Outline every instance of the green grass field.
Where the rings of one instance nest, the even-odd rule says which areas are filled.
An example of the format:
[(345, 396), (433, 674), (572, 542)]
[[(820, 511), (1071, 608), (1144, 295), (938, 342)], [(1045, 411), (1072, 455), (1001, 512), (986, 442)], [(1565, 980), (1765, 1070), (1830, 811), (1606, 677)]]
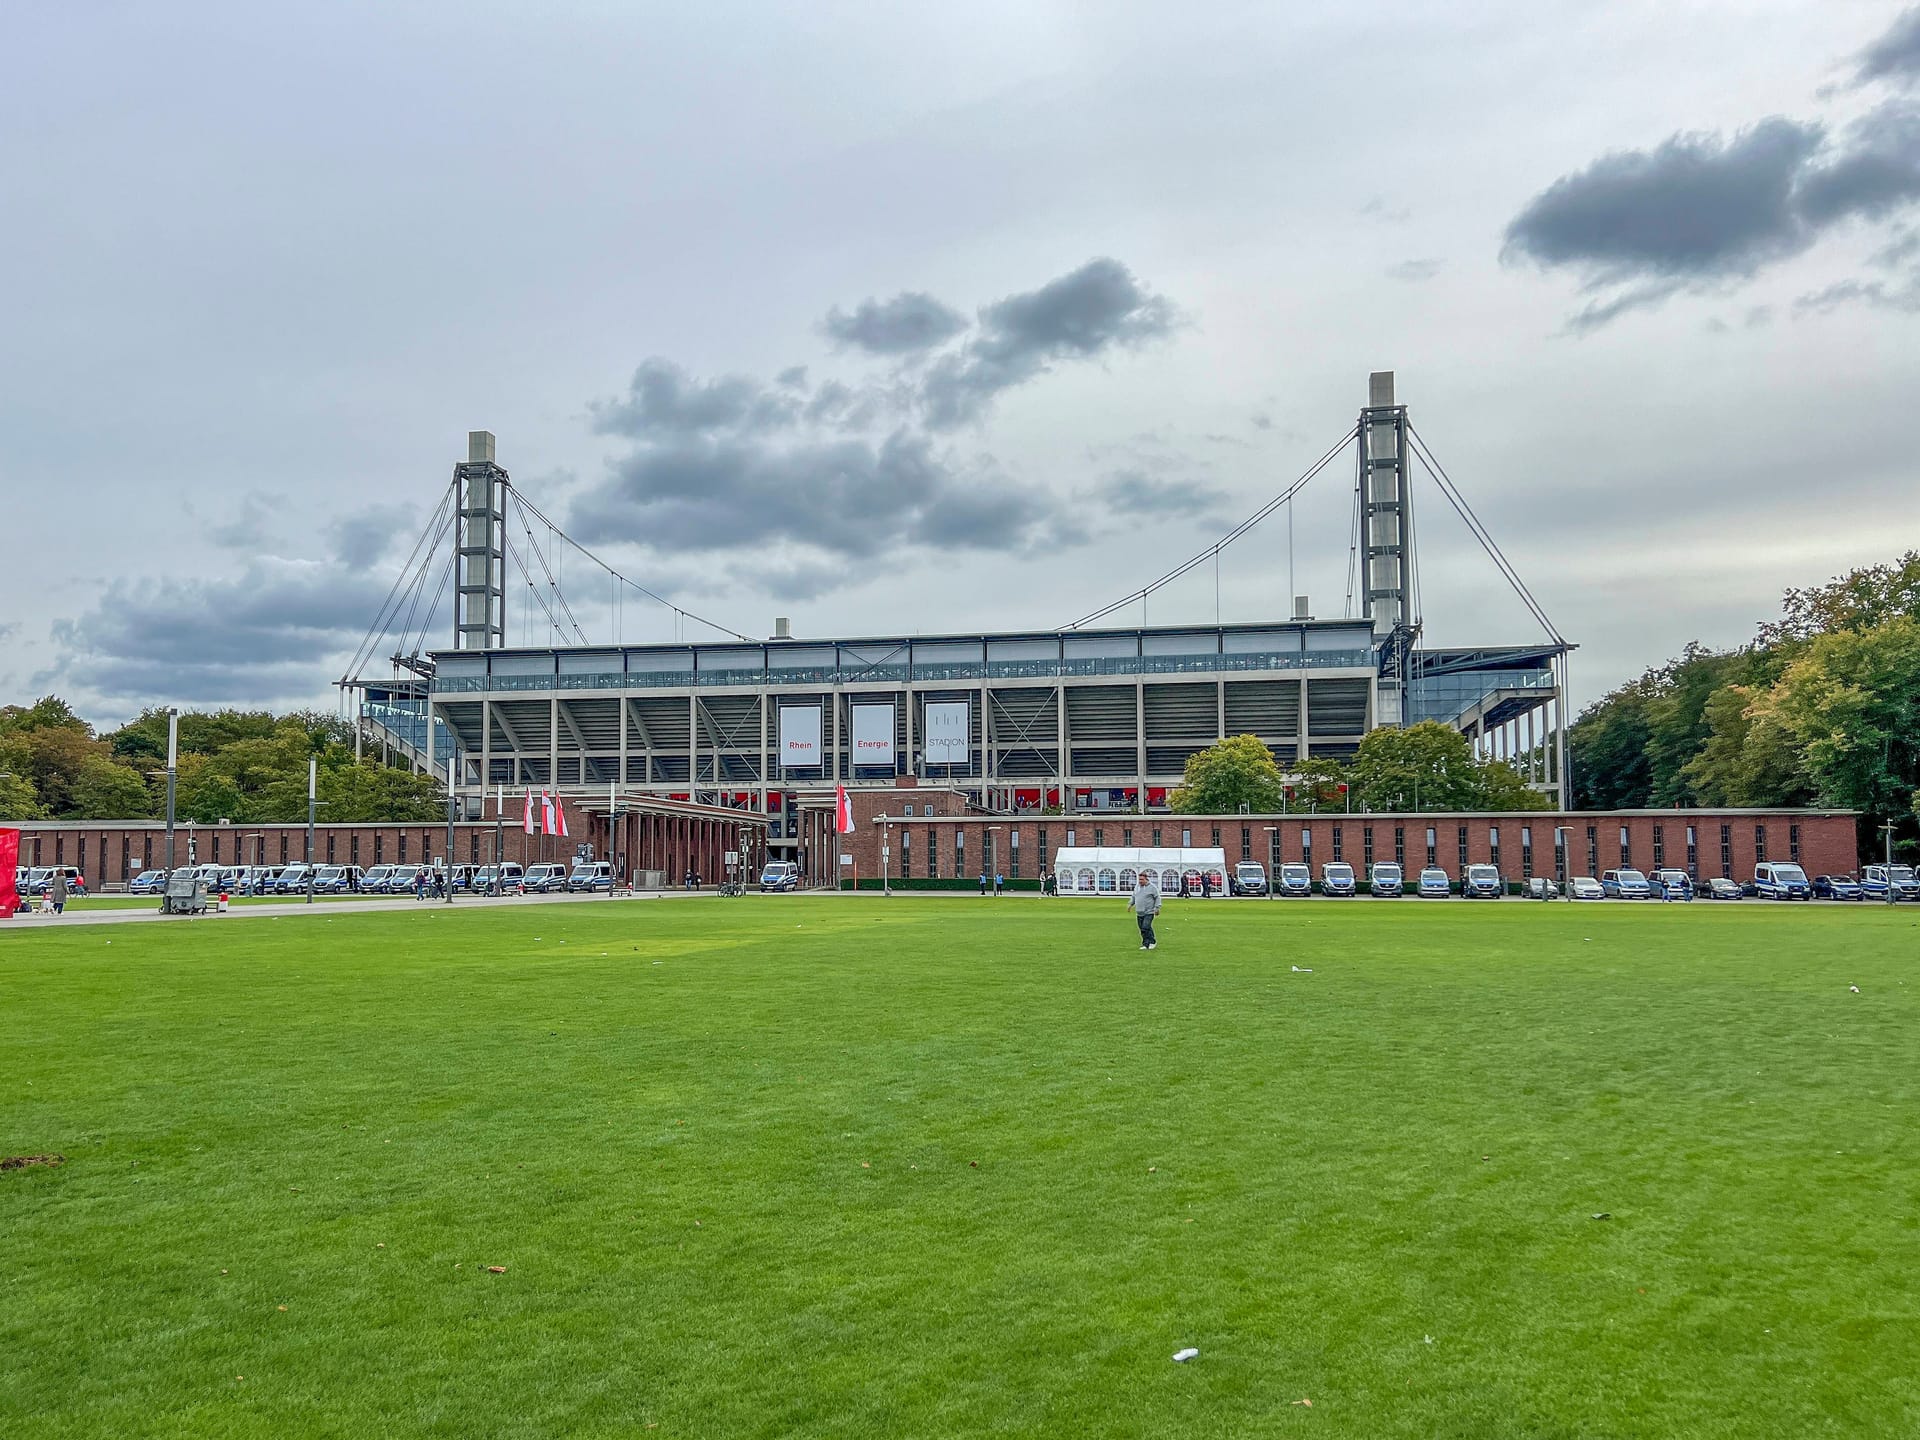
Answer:
[(1155, 953), (1140, 954), (1118, 901), (758, 898), (658, 902), (0, 931), (0, 1155), (62, 1153), (64, 1165), (0, 1170), (0, 1435), (60, 1436), (914, 1436), (1771, 1437), (1920, 1435), (1920, 908), (1173, 903)]

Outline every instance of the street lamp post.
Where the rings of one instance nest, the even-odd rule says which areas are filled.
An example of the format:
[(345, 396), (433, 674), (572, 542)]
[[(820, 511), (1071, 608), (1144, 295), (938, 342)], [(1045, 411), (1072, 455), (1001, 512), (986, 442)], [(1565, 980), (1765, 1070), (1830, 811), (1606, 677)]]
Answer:
[(1563, 898), (1571, 899), (1569, 884), (1566, 841), (1563, 837), (1571, 835), (1570, 827), (1555, 827), (1554, 838), (1556, 857), (1556, 868)]
[(986, 833), (989, 838), (987, 847), (988, 853), (986, 857), (988, 877), (993, 886), (995, 897), (999, 894), (1000, 859), (998, 852), (998, 842), (991, 837), (1004, 831), (1003, 826), (987, 826)]
[(880, 857), (883, 883), (883, 898), (890, 898), (891, 859), (890, 830), (891, 817), (883, 812), (875, 816), (882, 829), (882, 844)]
[(171, 705), (168, 709), (168, 735), (166, 781), (166, 867), (170, 876), (175, 867), (175, 812), (177, 767), (178, 707)]
[(1269, 837), (1269, 846), (1267, 886), (1266, 898), (1270, 900), (1275, 897), (1277, 882), (1277, 836), (1279, 827), (1265, 825), (1264, 829)]
[(1885, 874), (1887, 903), (1892, 904), (1896, 902), (1897, 898), (1892, 875), (1893, 859), (1893, 838), (1894, 824), (1891, 814), (1883, 827), (1885, 834)]
[(444, 875), (445, 903), (449, 905), (453, 902), (453, 858), (455, 842), (455, 781), (460, 772), (458, 766), (458, 753), (457, 749), (449, 756), (448, 767), (446, 844), (444, 855)]
[(314, 896), (314, 876), (313, 865), (315, 845), (315, 830), (317, 803), (317, 756), (310, 756), (309, 767), (309, 800), (306, 839), (305, 859), (306, 867), (304, 876), (305, 890), (305, 903), (312, 904)]

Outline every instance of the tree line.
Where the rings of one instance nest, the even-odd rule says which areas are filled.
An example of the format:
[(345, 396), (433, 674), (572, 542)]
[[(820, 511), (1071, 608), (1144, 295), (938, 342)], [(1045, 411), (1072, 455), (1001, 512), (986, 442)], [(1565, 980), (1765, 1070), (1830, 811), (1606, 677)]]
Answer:
[(1786, 591), (1780, 619), (1760, 627), (1752, 643), (1722, 652), (1691, 643), (1680, 656), (1618, 688), (1580, 714), (1569, 734), (1575, 803), (1590, 808), (1696, 806), (1815, 806), (1859, 810), (1867, 833), (1892, 820), (1902, 849), (1911, 846), (1920, 816), (1920, 552), (1909, 552), (1893, 563), (1859, 568), (1822, 586)]
[[(427, 823), (445, 816), (445, 792), (435, 779), (369, 756), (355, 761), (351, 723), (316, 711), (283, 713), (231, 710), (180, 714), (175, 815), (184, 822), (283, 823), (306, 820), (309, 760), (318, 759), (319, 816), (328, 822)], [(158, 818), (164, 814), (167, 716), (163, 709), (149, 709), (115, 730), (99, 733), (58, 697), (48, 696), (29, 706), (0, 706), (0, 821), (43, 819), (117, 820)]]
[(1169, 795), (1169, 808), (1177, 813), (1206, 814), (1309, 812), (1519, 811), (1547, 809), (1548, 799), (1508, 762), (1477, 757), (1468, 739), (1450, 726), (1429, 720), (1406, 728), (1378, 728), (1362, 738), (1350, 762), (1314, 756), (1281, 768), (1265, 742), (1251, 734), (1228, 737), (1187, 759), (1183, 784)]

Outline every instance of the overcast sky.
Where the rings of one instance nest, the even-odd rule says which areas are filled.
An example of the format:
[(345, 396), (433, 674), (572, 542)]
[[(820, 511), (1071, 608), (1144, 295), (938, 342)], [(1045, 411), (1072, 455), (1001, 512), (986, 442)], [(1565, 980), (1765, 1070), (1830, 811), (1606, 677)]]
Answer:
[[(5, 495), (0, 704), (56, 689), (102, 723), (152, 703), (325, 704), (476, 427), (497, 432), (500, 461), (537, 506), (638, 580), (751, 635), (790, 614), (800, 635), (1058, 626), (1121, 595), (1203, 546), (1303, 472), (1354, 420), (1370, 370), (1393, 368), (1415, 424), (1568, 638), (1583, 701), (1692, 641), (1738, 644), (1793, 586), (1920, 544), (1911, 419), (1920, 384), (1920, 10), (1869, 0), (1317, 4), (659, 5), (211, 5), (25, 6), (7, 20), (8, 83), (0, 89), (0, 492)], [(1352, 469), (1335, 463), (1294, 508), (1271, 519), (1219, 565), (1222, 619), (1283, 617), (1296, 590), (1324, 617), (1344, 610)], [(1528, 643), (1541, 633), (1432, 490), (1416, 493), (1423, 614), (1432, 643)], [(574, 556), (562, 578), (591, 638), (673, 639), (671, 614), (609, 593)], [(1152, 597), (1151, 623), (1215, 618), (1212, 566)], [(510, 638), (547, 639), (547, 617), (510, 595)]]

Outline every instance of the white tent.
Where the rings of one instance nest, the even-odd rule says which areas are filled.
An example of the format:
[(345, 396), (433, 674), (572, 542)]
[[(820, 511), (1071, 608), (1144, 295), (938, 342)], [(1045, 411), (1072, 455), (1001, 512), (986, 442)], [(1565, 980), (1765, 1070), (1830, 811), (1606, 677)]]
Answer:
[(1115, 897), (1131, 893), (1143, 871), (1163, 894), (1178, 894), (1184, 876), (1192, 893), (1198, 894), (1203, 875), (1210, 879), (1214, 896), (1227, 894), (1225, 855), (1220, 847), (1062, 847), (1054, 853), (1052, 863), (1060, 895), (1100, 895)]

